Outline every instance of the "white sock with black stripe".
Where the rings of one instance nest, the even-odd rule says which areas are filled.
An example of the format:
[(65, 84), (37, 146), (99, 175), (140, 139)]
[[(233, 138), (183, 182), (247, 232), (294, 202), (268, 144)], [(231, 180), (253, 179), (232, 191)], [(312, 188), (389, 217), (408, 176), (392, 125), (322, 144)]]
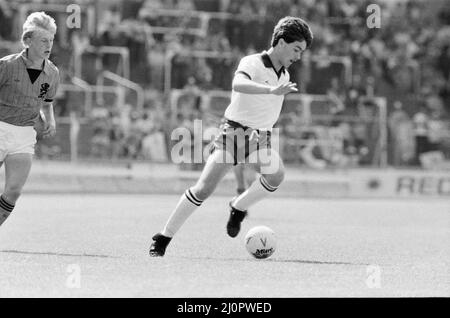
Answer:
[(204, 202), (196, 198), (190, 189), (187, 189), (180, 199), (175, 209), (170, 216), (161, 234), (167, 237), (173, 237), (187, 219), (194, 211), (198, 207)]
[(1, 195), (0, 198), (0, 224), (1, 226), (4, 222), (9, 216), (13, 210), (15, 206), (14, 204), (9, 202), (5, 199), (3, 195)]
[(277, 188), (270, 185), (268, 183), (262, 175), (259, 180), (255, 180), (251, 185), (246, 191), (236, 198), (232, 204), (233, 207), (241, 211), (246, 211), (250, 206), (266, 197), (272, 192), (274, 192)]

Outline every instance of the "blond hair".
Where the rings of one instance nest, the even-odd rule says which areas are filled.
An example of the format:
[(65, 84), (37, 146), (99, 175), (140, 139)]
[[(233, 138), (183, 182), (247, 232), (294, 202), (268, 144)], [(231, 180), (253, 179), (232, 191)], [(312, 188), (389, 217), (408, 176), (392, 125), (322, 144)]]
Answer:
[(34, 12), (29, 15), (23, 25), (22, 42), (25, 46), (25, 39), (33, 37), (33, 32), (39, 30), (44, 30), (51, 33), (55, 35), (57, 27), (54, 19), (50, 16), (45, 13), (46, 12), (40, 11), (42, 12)]

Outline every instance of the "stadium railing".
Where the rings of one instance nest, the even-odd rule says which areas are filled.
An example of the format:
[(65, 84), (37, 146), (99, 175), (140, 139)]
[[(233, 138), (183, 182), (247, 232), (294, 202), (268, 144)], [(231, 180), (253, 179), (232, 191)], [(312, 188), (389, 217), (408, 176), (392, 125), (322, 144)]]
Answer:
[[(352, 83), (352, 62), (350, 58), (346, 56), (333, 56), (329, 55), (325, 56), (314, 55), (301, 62), (311, 69), (312, 69), (306, 82), (301, 84), (305, 87), (308, 87), (308, 92), (315, 94), (325, 94), (331, 87), (332, 80), (336, 78), (345, 87), (349, 87)], [(242, 56), (233, 52), (201, 51), (193, 50), (191, 51), (170, 51), (166, 52), (164, 71), (164, 91), (167, 95), (173, 88), (178, 89), (181, 87), (174, 87), (172, 80), (173, 75), (182, 76), (173, 65), (173, 61), (175, 57), (187, 57), (195, 59), (202, 59), (220, 61), (226, 60), (236, 66)], [(228, 76), (231, 81), (235, 69), (230, 67), (227, 74), (220, 74), (220, 76)], [(295, 69), (292, 75), (298, 76)], [(211, 84), (218, 86), (216, 82)], [(226, 89), (226, 87), (220, 87), (220, 89)]]
[[(55, 98), (57, 107), (68, 108), (62, 113), (58, 115), (61, 117), (68, 117), (71, 111), (73, 111), (77, 113), (79, 117), (86, 118), (91, 117), (93, 109), (96, 107), (110, 107), (123, 105), (125, 102), (125, 93), (124, 88), (119, 86), (91, 85), (85, 81), (76, 77), (72, 77), (71, 83), (64, 83), (60, 84), (57, 96)], [(141, 102), (134, 107), (142, 107), (142, 100)], [(104, 101), (108, 99), (108, 103)]]
[(74, 76), (71, 80), (72, 84), (66, 84), (64, 83), (60, 84), (56, 99), (57, 100), (59, 99), (67, 93), (71, 92), (77, 94), (81, 92), (83, 96), (82, 100), (83, 102), (81, 107), (77, 109), (81, 116), (87, 116), (92, 108), (92, 87), (87, 83), (81, 79)]
[[(126, 88), (132, 90), (136, 95), (136, 104), (134, 109), (138, 110), (142, 110), (144, 106), (144, 91), (142, 87), (136, 83), (133, 82), (112, 72), (108, 71), (103, 71), (98, 74), (97, 81), (97, 87), (105, 87), (104, 83), (106, 79), (110, 80), (119, 85), (117, 88), (119, 90)], [(103, 94), (97, 94), (97, 100), (99, 104), (103, 104)], [(123, 100), (118, 103), (123, 105), (127, 101)], [(125, 96), (125, 93), (121, 93), (120, 96)], [(100, 90), (96, 92), (101, 93)]]
[[(113, 72), (127, 79), (131, 78), (130, 77), (130, 55), (128, 47), (116, 46), (94, 46), (90, 45), (82, 51), (75, 56), (75, 61), (74, 65), (75, 71), (75, 75), (81, 78), (84, 77), (82, 72), (83, 68), (83, 55), (88, 53), (95, 54), (95, 67), (98, 72), (104, 69), (103, 59), (102, 61), (103, 56), (108, 54), (112, 55), (116, 55), (120, 57), (120, 61), (117, 67)], [(92, 73), (92, 68), (88, 70)]]
[[(349, 126), (352, 131), (357, 129), (355, 125), (360, 125), (360, 129), (364, 129), (369, 157), (365, 164), (372, 166), (381, 167), (387, 166), (387, 109), (386, 100), (382, 97), (371, 97), (370, 99), (376, 106), (376, 112), (371, 116), (363, 118), (357, 115), (352, 116), (336, 115), (330, 114), (333, 103), (327, 95), (289, 94), (285, 100), (280, 119), (275, 127), (281, 128), (280, 143), (290, 142), (293, 153), (285, 153), (284, 156), (290, 161), (296, 162), (301, 156), (302, 150), (311, 144), (312, 140), (314, 144), (320, 148), (329, 164), (335, 165), (336, 156), (342, 155), (345, 151), (343, 142), (347, 142), (345, 133), (336, 122)], [(213, 121), (218, 125), (230, 100), (231, 93), (227, 91), (214, 90), (194, 92), (180, 89), (172, 89), (170, 96), (172, 128), (180, 124), (181, 109), (196, 107), (185, 103), (195, 94), (200, 99), (201, 119), (209, 122)], [(288, 124), (291, 129), (291, 133), (286, 133)]]
[[(64, 23), (58, 23), (58, 32), (57, 37), (64, 43), (69, 43), (68, 37), (69, 35), (69, 28), (66, 23), (68, 14), (73, 13), (74, 7), (70, 7), (70, 5), (77, 5), (77, 3), (72, 3), (70, 0), (65, 3), (58, 4), (54, 3), (36, 3), (30, 2), (26, 3), (20, 2), (11, 2), (7, 4), (15, 11), (17, 12), (18, 17), (16, 20), (17, 24), (23, 23), (29, 13), (36, 11), (44, 11), (54, 17), (58, 22), (60, 21)], [(83, 9), (79, 11), (81, 17), (80, 22), (80, 27), (87, 30), (88, 34), (94, 34), (96, 29), (96, 10), (94, 4), (84, 4)], [(15, 28), (15, 38), (20, 39), (21, 25), (16, 25)]]
[(231, 52), (202, 51), (182, 51), (180, 52), (168, 51), (165, 56), (164, 79), (164, 92), (167, 94), (171, 92), (172, 86), (172, 77), (173, 67), (172, 62), (174, 57), (178, 56), (208, 59), (219, 59), (223, 60), (226, 59), (231, 60), (235, 60), (239, 57), (235, 53)]
[[(154, 33), (164, 34), (169, 33), (186, 34), (204, 37), (206, 36), (212, 20), (214, 19), (223, 21), (226, 20), (237, 20), (260, 19), (261, 17), (255, 14), (253, 15), (247, 15), (233, 14), (225, 12), (209, 12), (193, 10), (165, 9), (157, 8), (142, 8), (137, 16), (145, 21), (152, 22), (151, 31)], [(170, 24), (168, 25), (158, 25), (158, 19), (163, 19), (162, 24)], [(156, 21), (148, 21), (153, 19)]]

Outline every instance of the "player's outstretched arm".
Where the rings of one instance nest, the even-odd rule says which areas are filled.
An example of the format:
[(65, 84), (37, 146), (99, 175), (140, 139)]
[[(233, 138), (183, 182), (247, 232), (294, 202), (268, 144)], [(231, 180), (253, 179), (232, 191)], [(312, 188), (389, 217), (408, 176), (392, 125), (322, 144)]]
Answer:
[(279, 95), (284, 95), (292, 92), (296, 92), (298, 91), (296, 83), (288, 82), (289, 83), (279, 85), (275, 87), (272, 87), (270, 94)]
[(284, 95), (293, 92), (297, 92), (296, 84), (291, 82), (277, 86), (273, 86), (261, 84), (253, 81), (248, 78), (243, 74), (237, 73), (233, 80), (232, 87), (234, 91), (246, 94), (267, 94)]
[(42, 111), (44, 116), (45, 125), (45, 129), (42, 133), (43, 137), (45, 138), (50, 137), (55, 135), (56, 131), (56, 123), (54, 115), (53, 107), (53, 103), (45, 103), (42, 107)]

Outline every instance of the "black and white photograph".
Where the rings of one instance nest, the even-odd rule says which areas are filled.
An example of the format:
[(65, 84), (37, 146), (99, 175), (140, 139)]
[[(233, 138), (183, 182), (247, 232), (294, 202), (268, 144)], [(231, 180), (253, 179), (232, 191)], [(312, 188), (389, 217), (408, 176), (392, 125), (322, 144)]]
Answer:
[(143, 298), (169, 301), (166, 313), (193, 313), (200, 316), (279, 312), (277, 301), (318, 298), (450, 298), (450, 0), (0, 0), (0, 265), (0, 298)]

